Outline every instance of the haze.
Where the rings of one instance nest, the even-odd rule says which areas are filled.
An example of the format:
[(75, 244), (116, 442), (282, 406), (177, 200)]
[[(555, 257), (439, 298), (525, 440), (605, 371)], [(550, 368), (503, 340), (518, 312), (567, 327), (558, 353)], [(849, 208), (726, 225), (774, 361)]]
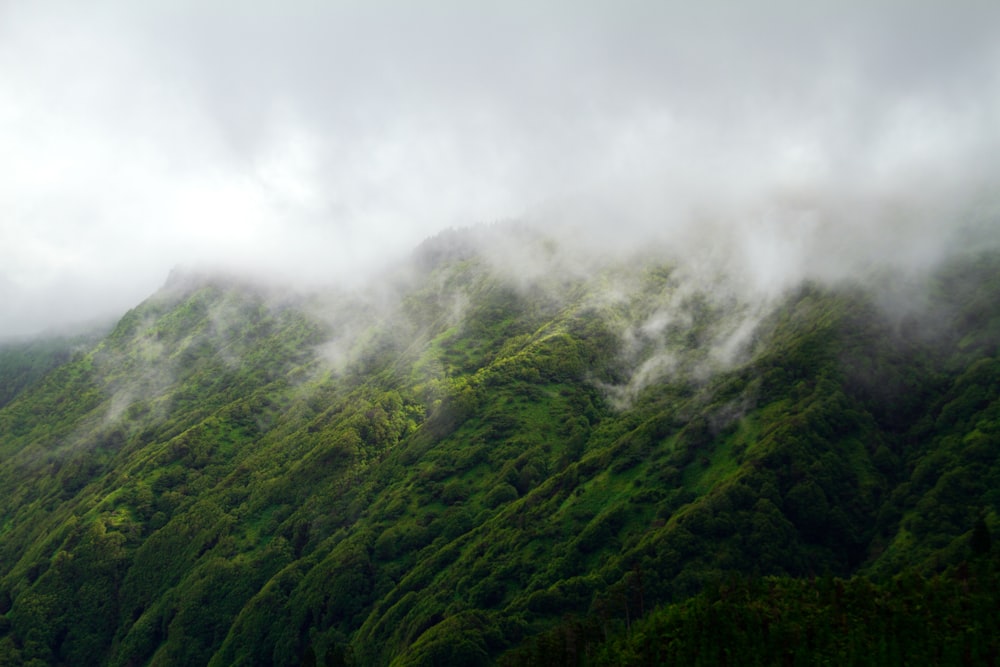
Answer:
[(174, 266), (219, 267), (299, 283), (350, 282), (371, 274), (441, 229), (514, 217), (554, 228), (573, 223), (576, 238), (624, 243), (650, 238), (731, 261), (734, 251), (760, 290), (778, 289), (807, 272), (834, 273), (848, 261), (920, 264), (996, 225), (1000, 113), (1000, 7), (991, 2), (740, 3), (640, 2), (459, 3), (455, 2), (0, 2), (0, 339), (122, 313), (158, 288)]

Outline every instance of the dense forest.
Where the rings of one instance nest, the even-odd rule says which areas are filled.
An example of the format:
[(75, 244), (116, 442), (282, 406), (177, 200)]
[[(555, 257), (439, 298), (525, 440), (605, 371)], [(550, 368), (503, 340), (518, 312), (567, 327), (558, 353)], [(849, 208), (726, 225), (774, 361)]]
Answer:
[(8, 343), (0, 351), (0, 665), (284, 665), (995, 664), (1000, 657), (1000, 552), (992, 537), (1000, 527), (1000, 253), (984, 250), (957, 254), (920, 274), (878, 273), (832, 282), (808, 281), (767, 299), (739, 289), (738, 280), (697, 271), (657, 249), (582, 265), (571, 262), (555, 240), (512, 224), (443, 233), (419, 246), (408, 265), (368, 290), (292, 292), (226, 276), (177, 274), (103, 337)]

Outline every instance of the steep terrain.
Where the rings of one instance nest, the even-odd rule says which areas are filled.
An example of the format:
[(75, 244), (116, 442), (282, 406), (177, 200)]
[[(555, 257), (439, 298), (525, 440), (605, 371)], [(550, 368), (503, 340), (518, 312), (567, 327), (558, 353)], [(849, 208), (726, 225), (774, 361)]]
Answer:
[[(928, 276), (901, 284), (888, 275), (871, 284), (804, 284), (781, 296), (762, 300), (651, 252), (576, 268), (553, 241), (508, 226), (442, 235), (419, 248), (410, 266), (376, 290), (352, 294), (291, 294), (220, 277), (174, 276), (161, 292), (125, 315), (110, 334), (27, 383), (1, 378), (10, 395), (0, 411), (0, 664), (130, 665), (467, 664), (545, 662), (539, 640), (597, 627), (607, 643), (584, 650), (641, 654), (630, 633), (641, 618), (648, 638), (665, 628), (728, 582), (776, 575), (794, 613), (809, 616), (797, 586), (813, 577), (872, 577), (878, 586), (899, 574), (926, 577), (986, 551), (1000, 511), (1000, 255), (960, 256)], [(557, 658), (573, 664), (583, 656), (575, 650)]]

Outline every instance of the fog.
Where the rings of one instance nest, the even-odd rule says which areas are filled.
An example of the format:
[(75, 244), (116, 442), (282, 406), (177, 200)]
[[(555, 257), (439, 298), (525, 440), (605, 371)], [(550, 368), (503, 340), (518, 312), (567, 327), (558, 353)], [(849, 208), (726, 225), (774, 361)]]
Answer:
[(744, 3), (620, 2), (481, 3), (325, 2), (63, 2), (12, 0), (0, 4), (0, 338), (28, 334), (122, 313), (156, 290), (174, 267), (218, 268), (296, 284), (354, 284), (372, 276), (442, 229), (510, 218), (543, 227), (586, 255), (656, 243), (711, 273), (720, 265), (740, 274), (745, 289), (769, 295), (804, 277), (834, 278), (872, 266), (921, 267), (958, 247), (995, 240), (1000, 143), (1000, 8), (989, 2)]

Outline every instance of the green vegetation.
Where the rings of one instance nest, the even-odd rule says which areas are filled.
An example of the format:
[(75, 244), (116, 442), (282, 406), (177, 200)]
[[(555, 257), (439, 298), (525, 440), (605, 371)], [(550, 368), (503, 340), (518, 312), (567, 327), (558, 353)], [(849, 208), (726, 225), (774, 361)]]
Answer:
[(912, 664), (993, 665), (1000, 654), (1000, 617), (996, 604), (1000, 591), (1000, 569), (995, 562), (976, 560), (926, 577), (911, 571), (879, 584), (859, 575), (845, 580), (827, 575), (820, 578), (793, 578), (733, 579), (683, 602), (662, 607), (626, 626), (622, 621), (593, 616), (567, 620), (502, 657), (502, 666), (559, 665), (623, 666), (656, 664), (699, 665), (773, 665), (782, 664), (903, 665)]
[(0, 342), (0, 408), (11, 402), (20, 392), (34, 384), (56, 367), (67, 362), (75, 352), (93, 346), (104, 332), (71, 336), (48, 337), (35, 340)]
[(695, 664), (794, 662), (988, 664), (997, 659), (997, 532), (1000, 527), (1000, 256), (984, 255), (955, 261), (927, 280), (924, 301), (903, 315), (882, 312), (871, 289), (804, 285), (763, 316), (737, 297), (690, 286), (668, 266), (642, 260), (571, 277), (555, 263), (530, 281), (505, 276), (463, 231), (428, 242), (392, 297), (291, 297), (224, 280), (181, 280), (127, 314), (106, 338), (71, 354), (39, 357), (38, 348), (9, 348), (0, 365), (7, 401), (0, 410), (0, 664), (229, 665), (646, 664), (649, 659)]

